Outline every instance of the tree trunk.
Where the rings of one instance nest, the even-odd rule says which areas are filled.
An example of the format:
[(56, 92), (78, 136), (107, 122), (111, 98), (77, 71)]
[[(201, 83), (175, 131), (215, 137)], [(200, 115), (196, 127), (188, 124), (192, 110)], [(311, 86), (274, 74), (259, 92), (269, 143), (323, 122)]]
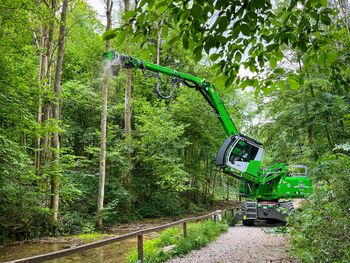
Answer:
[(162, 18), (159, 24), (159, 26), (157, 36), (157, 59), (156, 63), (159, 65), (160, 64), (161, 52), (160, 53), (161, 49), (161, 42), (162, 28), (164, 21), (164, 15), (162, 15)]
[[(306, 117), (307, 123), (307, 136), (309, 145), (312, 151), (314, 161), (317, 161), (319, 157), (318, 154), (314, 140), (313, 136), (314, 124), (313, 126), (314, 120), (313, 116), (312, 119), (309, 114), (309, 107), (307, 102), (304, 102), (304, 109)], [(310, 93), (313, 100), (315, 97), (314, 91), (311, 85), (310, 88)], [(305, 94), (307, 98), (307, 96), (309, 95)], [(307, 91), (304, 92), (307, 93)]]
[[(125, 114), (124, 118), (125, 130), (125, 139), (128, 141), (132, 140), (131, 139), (131, 123), (132, 111), (131, 107), (132, 93), (132, 70), (130, 69), (126, 69), (126, 74), (125, 97)], [(125, 175), (125, 181), (124, 185), (125, 187), (129, 192), (130, 194), (131, 189), (132, 171), (128, 170)], [(128, 0), (124, 0), (124, 10), (125, 12), (129, 10), (130, 6), (130, 1)], [(131, 200), (130, 197), (126, 205), (126, 213), (130, 213), (131, 207)], [(127, 36), (127, 42), (126, 40), (127, 50), (127, 55), (130, 55), (130, 45), (129, 36)], [(127, 154), (127, 158), (129, 163), (133, 162), (132, 161), (132, 157), (130, 152), (128, 150)]]
[[(102, 92), (102, 102), (101, 125), (101, 136), (100, 159), (100, 165), (99, 188), (97, 206), (96, 226), (99, 228), (103, 226), (102, 218), (102, 214), (104, 203), (105, 174), (106, 158), (106, 143), (107, 121), (108, 92), (109, 82), (110, 68), (104, 67), (104, 76)], [(106, 30), (111, 29), (112, 21), (112, 14), (113, 0), (105, 0), (106, 7), (106, 11), (107, 23)], [(106, 40), (105, 46), (107, 52), (110, 48), (110, 41)]]
[[(62, 7), (60, 23), (61, 23), (60, 28), (58, 39), (57, 61), (56, 63), (54, 85), (55, 98), (52, 106), (53, 112), (53, 118), (57, 126), (59, 125), (60, 115), (60, 107), (61, 85), (61, 80), (63, 60), (65, 37), (68, 0), (64, 0)], [(51, 177), (51, 202), (50, 206), (52, 210), (52, 222), (56, 223), (57, 221), (59, 205), (59, 194), (60, 160), (60, 146), (59, 135), (57, 127), (53, 133), (53, 137), (52, 141), (53, 151), (52, 155), (53, 159), (53, 171)]]
[[(46, 56), (45, 54), (46, 59), (45, 76), (43, 88), (43, 99), (42, 104), (43, 102), (42, 115), (42, 123), (46, 122), (50, 118), (52, 117), (51, 106), (48, 96), (49, 90), (51, 86), (51, 75), (53, 51), (54, 38), (55, 26), (55, 19), (56, 7), (57, 3), (56, 0), (51, 0), (51, 15), (52, 13), (51, 21), (49, 25), (48, 34), (47, 46), (46, 51)], [(51, 153), (49, 149), (51, 142), (49, 139), (51, 135), (47, 132), (42, 140), (41, 138), (40, 165), (47, 163), (51, 158)]]
[[(35, 37), (39, 53), (39, 61), (38, 84), (38, 110), (37, 121), (40, 126), (42, 122), (42, 98), (43, 82), (45, 78), (46, 64), (46, 53), (43, 51), (46, 50), (47, 42), (47, 26), (40, 25), (41, 40), (40, 43), (38, 38), (35, 33)], [(34, 161), (37, 175), (38, 173), (39, 175), (40, 167), (40, 154), (41, 140), (41, 136), (39, 135), (38, 134), (35, 143), (35, 152)]]
[(227, 177), (227, 180), (226, 185), (227, 183), (226, 188), (227, 186), (226, 191), (226, 200), (228, 201), (229, 200), (229, 196), (230, 184), (230, 177), (229, 176), (225, 176)]

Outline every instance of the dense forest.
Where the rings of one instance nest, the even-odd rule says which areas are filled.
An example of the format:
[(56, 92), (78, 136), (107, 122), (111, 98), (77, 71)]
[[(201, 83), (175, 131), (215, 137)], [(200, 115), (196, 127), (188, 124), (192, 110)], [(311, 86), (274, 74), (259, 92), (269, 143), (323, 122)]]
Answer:
[(267, 0), (227, 1), (103, 0), (105, 15), (103, 20), (89, 3), (82, 0), (0, 0), (0, 201), (0, 238), (2, 242), (43, 236), (86, 233), (121, 222), (150, 217), (176, 216), (203, 211), (216, 200), (234, 198), (235, 181), (215, 168), (215, 157), (226, 136), (214, 112), (199, 93), (183, 86), (177, 87), (171, 100), (162, 100), (153, 92), (157, 81), (140, 70), (122, 69), (118, 77), (104, 74), (103, 52), (111, 49), (210, 80), (215, 84), (237, 128), (243, 133), (262, 142), (266, 150), (264, 166), (281, 162), (307, 165), (314, 184), (314, 192), (288, 222), (293, 254), (305, 262), (350, 262), (350, 256), (350, 89), (350, 39), (349, 2), (344, 0), (289, 0), (271, 1)]

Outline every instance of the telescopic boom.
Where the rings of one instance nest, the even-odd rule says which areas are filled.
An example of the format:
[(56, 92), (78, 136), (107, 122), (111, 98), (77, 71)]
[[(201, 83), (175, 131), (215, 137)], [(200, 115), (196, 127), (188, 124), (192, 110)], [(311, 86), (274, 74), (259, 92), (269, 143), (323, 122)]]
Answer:
[[(113, 51), (109, 51), (105, 53), (105, 57), (109, 60), (116, 66), (127, 68), (136, 68), (144, 70), (148, 70), (157, 73), (161, 73), (176, 78), (172, 83), (180, 82), (191, 88), (193, 88), (200, 92), (214, 110), (227, 135), (230, 136), (237, 134), (239, 134), (226, 109), (214, 85), (204, 79), (192, 76), (188, 74), (165, 67), (145, 61), (129, 56), (122, 55), (117, 52)], [(159, 75), (156, 75), (159, 81), (157, 87), (158, 89), (161, 82)], [(163, 97), (159, 92), (157, 89), (158, 94)]]

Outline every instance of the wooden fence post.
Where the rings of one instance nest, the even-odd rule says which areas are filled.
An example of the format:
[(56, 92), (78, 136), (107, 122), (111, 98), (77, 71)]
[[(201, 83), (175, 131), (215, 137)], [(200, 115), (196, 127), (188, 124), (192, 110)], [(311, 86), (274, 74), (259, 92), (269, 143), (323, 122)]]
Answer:
[(187, 222), (184, 222), (183, 225), (183, 234), (184, 238), (187, 238), (188, 237), (187, 228)]
[(138, 263), (142, 263), (144, 262), (143, 247), (143, 236), (142, 234), (137, 236), (138, 244)]

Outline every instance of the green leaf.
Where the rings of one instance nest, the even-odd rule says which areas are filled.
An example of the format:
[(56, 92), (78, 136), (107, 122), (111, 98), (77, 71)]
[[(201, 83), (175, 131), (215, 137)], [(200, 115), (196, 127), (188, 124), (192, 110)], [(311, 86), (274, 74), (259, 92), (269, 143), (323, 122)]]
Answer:
[(226, 16), (221, 16), (223, 17), (220, 17), (218, 21), (219, 27), (219, 32), (223, 32), (227, 30), (227, 28), (229, 21), (228, 21)]
[(164, 13), (167, 9), (168, 8), (165, 4), (165, 6), (161, 6), (161, 7), (157, 9), (159, 15)]
[(221, 55), (217, 53), (213, 53), (215, 54), (210, 55), (210, 60), (215, 61), (221, 56)]
[(205, 52), (208, 54), (209, 54), (211, 48), (216, 47), (214, 46), (215, 42), (215, 39), (211, 36), (209, 35), (205, 42), (204, 47)]
[(331, 21), (330, 17), (328, 16), (330, 15), (325, 12), (322, 12), (320, 18), (323, 23), (327, 25), (330, 25)]
[(199, 4), (194, 4), (191, 11), (192, 15), (192, 16), (196, 17), (200, 17), (202, 13), (202, 9), (201, 6), (197, 5)]
[(260, 9), (258, 8), (263, 8), (265, 5), (265, 1), (263, 0), (253, 0), (253, 4), (256, 8)]
[(106, 30), (108, 31), (104, 32), (103, 37), (102, 35), (103, 40), (109, 40), (115, 38), (117, 35), (117, 31), (114, 29), (109, 29), (111, 30)]
[(327, 58), (330, 63), (332, 63), (336, 61), (338, 57), (336, 56), (338, 55), (333, 52), (329, 52), (331, 53), (327, 54)]
[(277, 74), (283, 74), (285, 72), (283, 68), (278, 68), (274, 70), (274, 73)]
[(202, 53), (203, 45), (199, 45), (201, 46), (197, 46), (194, 50), (193, 52), (195, 61), (197, 62), (201, 60), (202, 56)]
[(186, 49), (188, 49), (189, 45), (189, 42), (187, 36), (184, 34), (182, 37), (183, 48), (184, 47)]
[(231, 86), (233, 82), (234, 78), (235, 77), (230, 76), (232, 77), (228, 77), (225, 82), (225, 87), (227, 88)]
[(295, 90), (299, 88), (299, 84), (297, 80), (296, 81), (295, 77), (289, 77), (287, 80), (291, 88), (291, 89)]
[(248, 25), (244, 23), (244, 25), (243, 23), (240, 27), (240, 31), (241, 31), (243, 35), (248, 36), (250, 35), (250, 29)]
[(151, 53), (147, 50), (143, 50), (140, 55), (141, 58), (145, 60), (149, 60), (149, 59), (151, 55)]
[(170, 45), (171, 45), (176, 42), (176, 41), (180, 39), (180, 37), (181, 36), (177, 35), (173, 37), (168, 41), (169, 46)]
[(125, 11), (124, 16), (123, 14), (123, 19), (126, 20), (130, 19), (130, 18), (135, 16), (136, 14), (136, 12), (134, 11), (128, 10), (130, 11)]
[(163, 38), (167, 38), (169, 30), (169, 27), (167, 25), (163, 25), (161, 34)]
[(236, 39), (238, 36), (240, 32), (240, 28), (241, 27), (238, 26), (234, 27), (232, 31), (231, 36), (232, 39)]
[(242, 55), (238, 50), (235, 55), (235, 60), (236, 62), (240, 62), (241, 60)]
[(266, 47), (266, 52), (271, 52), (272, 50), (276, 50), (277, 52), (279, 45), (278, 43), (274, 43), (269, 45)]
[(225, 86), (225, 82), (227, 79), (228, 78), (224, 75), (220, 75), (212, 79), (212, 83), (217, 87), (219, 87), (217, 88), (223, 87)]
[(123, 43), (126, 38), (127, 34), (127, 32), (125, 31), (119, 31), (118, 35), (117, 33), (117, 38), (116, 38), (118, 42), (119, 43)]
[(277, 66), (277, 61), (275, 57), (270, 57), (270, 59), (269, 60), (271, 69), (275, 69)]

